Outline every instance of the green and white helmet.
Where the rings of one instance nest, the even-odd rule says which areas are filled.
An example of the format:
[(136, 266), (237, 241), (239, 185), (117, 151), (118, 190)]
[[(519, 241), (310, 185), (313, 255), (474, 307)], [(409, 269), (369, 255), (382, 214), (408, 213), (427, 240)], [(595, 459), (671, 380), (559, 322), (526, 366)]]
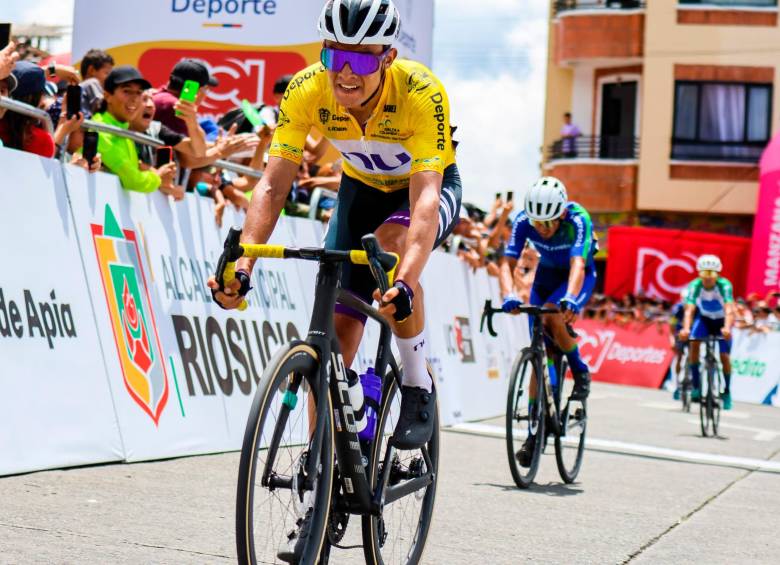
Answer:
[(526, 214), (530, 220), (537, 221), (544, 221), (558, 219), (564, 212), (568, 199), (565, 185), (559, 179), (549, 176), (545, 176), (536, 181), (526, 194), (524, 208)]
[(717, 272), (721, 272), (722, 268), (722, 264), (720, 258), (715, 255), (710, 254), (706, 254), (699, 257), (696, 265), (697, 271), (701, 271), (710, 270)]

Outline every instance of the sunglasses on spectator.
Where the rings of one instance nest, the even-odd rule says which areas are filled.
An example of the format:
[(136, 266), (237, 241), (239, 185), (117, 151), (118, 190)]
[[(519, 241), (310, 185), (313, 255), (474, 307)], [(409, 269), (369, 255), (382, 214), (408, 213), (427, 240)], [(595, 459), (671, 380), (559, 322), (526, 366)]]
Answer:
[(701, 277), (716, 277), (720, 274), (716, 271), (712, 270), (701, 270), (703, 271), (699, 271), (700, 278)]
[(541, 229), (550, 229), (554, 227), (558, 224), (559, 220), (556, 219), (552, 220), (530, 220), (533, 227)]
[(381, 55), (375, 55), (370, 53), (350, 51), (325, 47), (321, 50), (320, 59), (323, 66), (330, 71), (336, 72), (340, 72), (348, 62), (351, 69), (355, 74), (363, 76), (373, 74), (379, 69), (382, 62), (389, 52), (389, 48), (384, 51)]

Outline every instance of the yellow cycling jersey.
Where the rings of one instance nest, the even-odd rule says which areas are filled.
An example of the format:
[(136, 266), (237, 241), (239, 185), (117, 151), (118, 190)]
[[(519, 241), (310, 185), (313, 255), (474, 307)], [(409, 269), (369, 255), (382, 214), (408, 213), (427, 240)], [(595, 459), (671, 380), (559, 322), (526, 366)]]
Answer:
[(356, 119), (343, 107), (336, 102), (325, 68), (319, 63), (302, 70), (292, 79), (281, 104), (278, 123), (269, 154), (301, 164), (306, 137), (313, 126), (319, 131), (342, 153), (344, 174), (386, 193), (408, 188), (410, 175), (422, 171), (434, 171), (442, 174), (444, 169), (455, 162), (454, 148), (451, 137), (448, 97), (441, 83), (424, 65), (412, 61), (396, 59), (389, 68), (376, 110), (365, 125), (365, 134)]

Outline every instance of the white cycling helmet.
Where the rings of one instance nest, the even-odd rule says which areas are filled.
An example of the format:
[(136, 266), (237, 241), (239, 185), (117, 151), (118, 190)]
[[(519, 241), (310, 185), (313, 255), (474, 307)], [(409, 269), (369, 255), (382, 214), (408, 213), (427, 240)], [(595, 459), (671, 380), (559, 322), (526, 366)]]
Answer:
[(699, 257), (697, 261), (696, 267), (698, 271), (713, 270), (711, 271), (721, 272), (722, 268), (722, 264), (720, 258), (714, 255), (707, 254)]
[(524, 210), (529, 219), (536, 221), (544, 221), (557, 219), (563, 214), (566, 205), (568, 201), (566, 187), (560, 180), (554, 177), (547, 176), (541, 178), (530, 188), (525, 197)]
[(318, 29), (322, 39), (350, 45), (381, 45), (390, 46), (398, 37), (401, 25), (399, 12), (391, 0), (328, 0), (321, 13), (318, 25)]

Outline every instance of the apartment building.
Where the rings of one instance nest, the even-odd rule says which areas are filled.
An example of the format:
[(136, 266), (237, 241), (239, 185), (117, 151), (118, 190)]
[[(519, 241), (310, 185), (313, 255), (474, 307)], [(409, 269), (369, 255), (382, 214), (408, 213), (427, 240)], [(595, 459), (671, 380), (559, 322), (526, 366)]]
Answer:
[[(780, 67), (780, 35), (777, 0), (559, 0), (551, 2), (543, 167), (546, 173), (560, 177), (568, 186), (571, 198), (580, 202), (593, 212), (595, 223), (603, 231), (609, 225), (638, 225), (699, 230), (750, 236), (757, 199), (760, 154), (777, 127), (778, 89), (775, 85)], [(583, 135), (562, 140), (563, 116), (567, 111)]]

